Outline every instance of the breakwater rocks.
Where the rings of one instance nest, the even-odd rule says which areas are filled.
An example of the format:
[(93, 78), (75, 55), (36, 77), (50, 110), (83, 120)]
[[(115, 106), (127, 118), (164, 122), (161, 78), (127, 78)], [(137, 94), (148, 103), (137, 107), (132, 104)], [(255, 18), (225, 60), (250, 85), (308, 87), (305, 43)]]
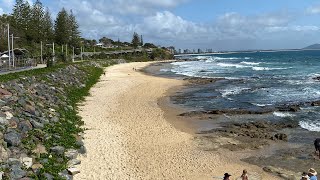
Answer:
[(1, 178), (8, 179), (72, 179), (72, 175), (79, 172), (73, 166), (80, 163), (76, 158), (78, 154), (86, 152), (81, 137), (83, 130), (81, 126), (83, 123), (77, 115), (76, 109), (76, 105), (98, 79), (102, 72), (102, 65), (110, 64), (110, 62), (86, 62), (88, 63), (75, 64), (52, 69), (45, 73), (39, 71), (33, 75), (23, 75), (20, 77), (0, 84), (0, 170)]

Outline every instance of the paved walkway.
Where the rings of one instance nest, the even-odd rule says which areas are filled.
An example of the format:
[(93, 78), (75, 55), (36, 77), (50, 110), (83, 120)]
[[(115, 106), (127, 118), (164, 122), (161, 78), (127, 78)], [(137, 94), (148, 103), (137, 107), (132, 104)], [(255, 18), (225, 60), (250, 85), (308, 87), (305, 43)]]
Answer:
[(3, 75), (13, 73), (25, 71), (36, 69), (44, 68), (47, 67), (46, 64), (38, 64), (37, 66), (33, 67), (34, 66), (30, 67), (22, 68), (14, 70), (0, 72), (0, 75)]

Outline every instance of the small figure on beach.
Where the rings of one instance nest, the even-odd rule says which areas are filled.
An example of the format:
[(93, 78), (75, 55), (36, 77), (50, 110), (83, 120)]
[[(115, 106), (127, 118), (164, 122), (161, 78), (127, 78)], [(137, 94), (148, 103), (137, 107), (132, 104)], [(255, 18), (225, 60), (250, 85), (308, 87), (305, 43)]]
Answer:
[(309, 175), (308, 177), (308, 173), (304, 172), (302, 174), (301, 180), (310, 180)]
[(230, 177), (231, 175), (227, 173), (225, 173), (223, 179), (224, 180), (230, 180)]
[(136, 71), (136, 69), (137, 68), (133, 67), (133, 71)]
[(316, 177), (317, 173), (315, 170), (316, 169), (310, 168), (308, 171), (308, 175), (310, 178), (310, 180), (317, 180), (317, 175)]
[(248, 180), (248, 174), (246, 169), (244, 169), (242, 175), (241, 176), (241, 180)]
[(315, 151), (316, 155), (318, 152), (319, 158), (320, 160), (320, 138), (317, 138), (314, 142), (314, 144), (316, 152)]

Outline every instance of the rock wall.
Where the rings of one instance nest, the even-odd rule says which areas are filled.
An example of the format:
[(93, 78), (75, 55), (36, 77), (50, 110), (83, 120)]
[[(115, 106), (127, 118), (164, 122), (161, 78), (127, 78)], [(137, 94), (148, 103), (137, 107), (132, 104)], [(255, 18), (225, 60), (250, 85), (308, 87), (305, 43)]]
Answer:
[[(72, 179), (72, 175), (78, 171), (72, 167), (80, 162), (76, 159), (78, 152), (84, 153), (85, 149), (82, 142), (81, 134), (82, 130), (81, 128), (82, 122), (80, 118), (76, 116), (76, 103), (82, 94), (77, 94), (77, 90), (88, 91), (87, 85), (94, 84), (98, 77), (103, 71), (101, 67), (106, 64), (110, 64), (111, 62), (89, 62), (85, 63), (69, 65), (62, 68), (55, 69), (49, 73), (31, 76), (23, 76), (17, 79), (11, 80), (0, 84), (0, 175), (5, 179), (59, 179), (61, 178)], [(70, 95), (73, 91), (75, 95)]]

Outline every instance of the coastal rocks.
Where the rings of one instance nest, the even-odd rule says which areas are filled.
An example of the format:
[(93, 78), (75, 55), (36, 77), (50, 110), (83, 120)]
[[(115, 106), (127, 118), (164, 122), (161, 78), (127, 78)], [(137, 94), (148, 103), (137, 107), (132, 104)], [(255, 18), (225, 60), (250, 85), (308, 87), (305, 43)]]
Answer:
[(56, 155), (63, 155), (65, 150), (65, 148), (61, 146), (57, 146), (53, 147), (50, 149), (51, 153), (55, 154)]
[(27, 120), (23, 121), (21, 121), (18, 125), (19, 130), (22, 132), (24, 132), (24, 133), (29, 131), (33, 129), (33, 127), (31, 123)]
[(17, 165), (13, 165), (10, 170), (11, 170), (10, 177), (13, 179), (19, 179), (25, 177), (27, 174), (27, 172), (21, 169), (21, 167)]
[(203, 85), (205, 84), (214, 83), (220, 80), (222, 80), (225, 78), (202, 78), (193, 77), (189, 78), (185, 78), (184, 80), (188, 81), (191, 84)]
[(255, 138), (260, 139), (275, 140), (286, 141), (288, 140), (288, 136), (284, 133), (276, 132), (280, 130), (287, 128), (294, 128), (298, 127), (298, 124), (293, 122), (285, 122), (273, 123), (265, 121), (257, 121), (259, 122), (238, 123), (227, 124), (226, 126), (220, 129), (215, 129), (208, 131), (204, 131), (200, 133), (202, 134), (218, 132), (227, 135), (231, 135), (235, 136), (244, 137)]
[(9, 146), (19, 146), (21, 143), (21, 138), (20, 134), (14, 131), (13, 131), (11, 132), (10, 132), (4, 135), (4, 141), (8, 143)]
[(29, 168), (33, 165), (33, 159), (29, 157), (22, 157), (21, 160), (22, 164), (28, 169)]
[(69, 159), (73, 159), (77, 158), (78, 154), (78, 151), (74, 149), (70, 149), (65, 152), (65, 157)]
[(300, 179), (300, 174), (295, 173), (285, 170), (281, 168), (276, 168), (272, 166), (267, 166), (262, 169), (266, 172), (271, 173), (280, 177), (286, 180), (296, 180)]
[(67, 169), (69, 174), (71, 175), (75, 175), (79, 173), (81, 173), (79, 172), (81, 171), (76, 168), (69, 168)]
[(320, 81), (320, 76), (316, 76), (318, 77), (314, 77), (311, 79), (318, 81)]

